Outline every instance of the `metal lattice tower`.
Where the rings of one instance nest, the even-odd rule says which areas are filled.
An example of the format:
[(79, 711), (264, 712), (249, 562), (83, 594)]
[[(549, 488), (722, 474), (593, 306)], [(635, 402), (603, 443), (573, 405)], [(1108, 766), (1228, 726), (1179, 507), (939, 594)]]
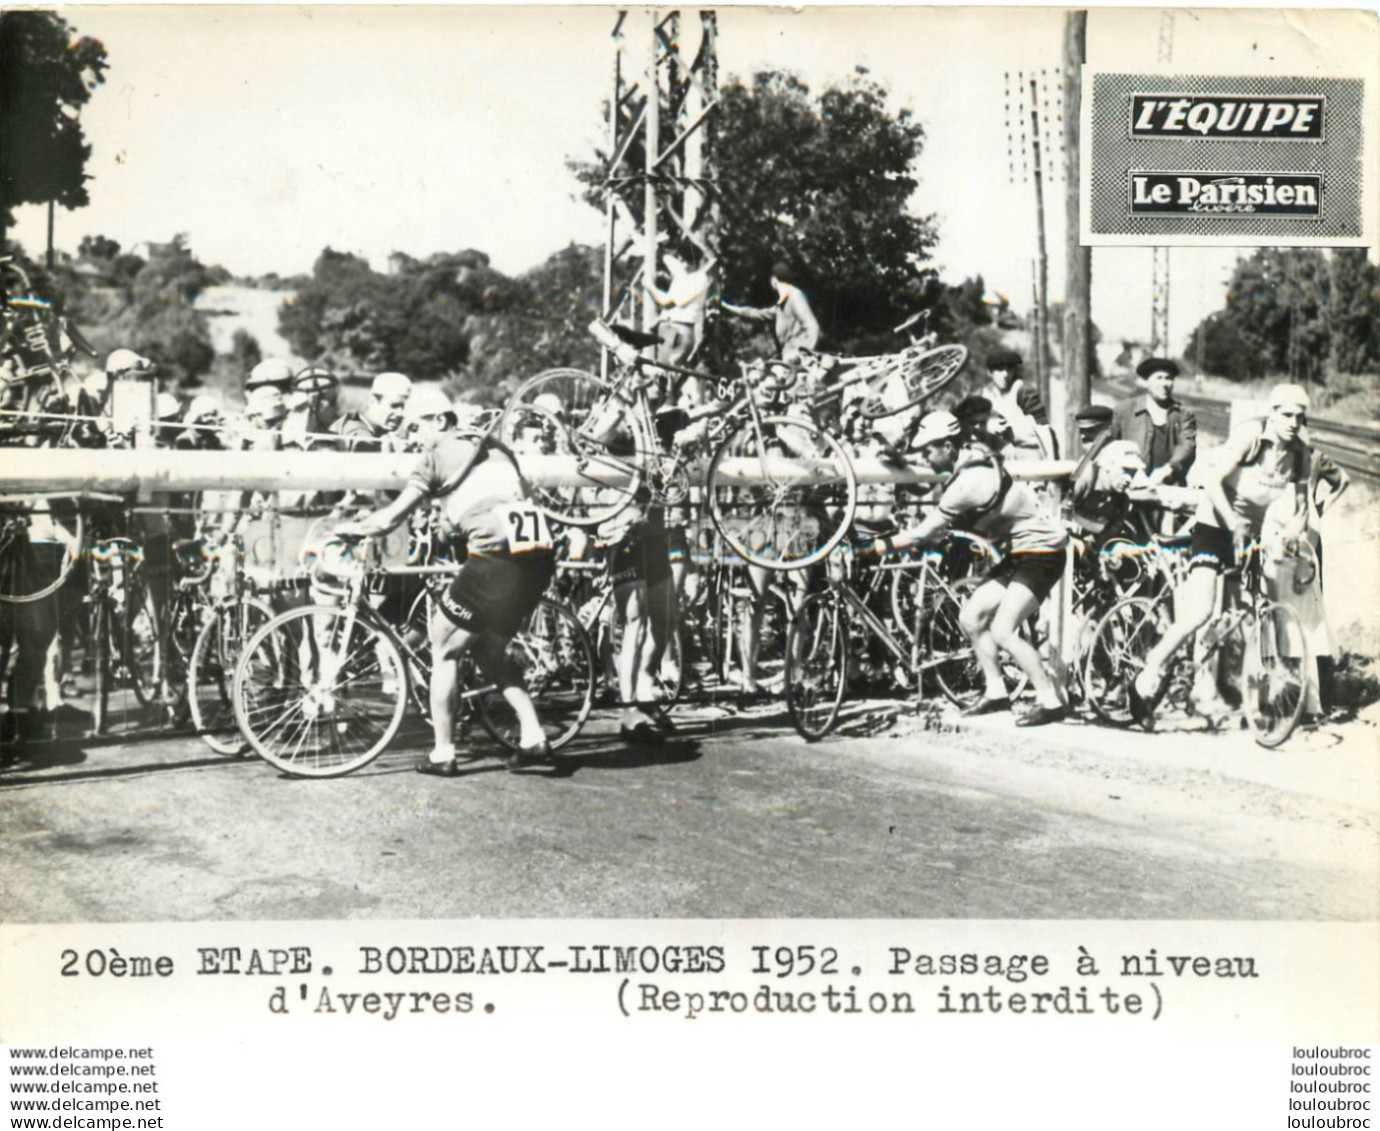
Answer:
[[(1170, 270), (1169, 247), (1157, 246), (1152, 249), (1152, 300), (1151, 323), (1151, 352), (1158, 355), (1166, 355), (1171, 351), (1169, 328), (1170, 284)], [(1157, 59), (1160, 69), (1167, 69), (1172, 61), (1174, 21), (1174, 12), (1165, 9), (1161, 14), (1159, 26)]]
[(718, 100), (717, 19), (714, 11), (700, 11), (683, 20), (679, 11), (630, 14), (620, 11), (612, 33), (614, 46), (613, 91), (609, 102), (605, 162), (606, 247), (604, 269), (604, 310), (607, 317), (638, 322), (647, 330), (656, 322), (656, 305), (648, 299), (645, 283), (655, 281), (659, 247), (689, 241), (706, 261), (714, 257), (717, 211), (712, 178), (713, 110)]

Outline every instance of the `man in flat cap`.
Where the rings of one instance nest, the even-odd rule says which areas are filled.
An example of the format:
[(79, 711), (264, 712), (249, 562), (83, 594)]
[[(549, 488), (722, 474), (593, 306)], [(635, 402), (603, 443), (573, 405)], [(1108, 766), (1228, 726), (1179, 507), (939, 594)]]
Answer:
[(1079, 410), (1075, 415), (1075, 422), (1078, 433), (1080, 456), (1096, 455), (1095, 448), (1099, 448), (1107, 442), (1108, 436), (1114, 417), (1114, 411), (1111, 406), (1094, 404)]
[(1151, 357), (1141, 362), (1136, 371), (1139, 392), (1115, 405), (1112, 438), (1130, 440), (1136, 443), (1146, 467), (1149, 481), (1152, 485), (1183, 485), (1196, 457), (1197, 447), (1197, 426), (1195, 416), (1173, 397), (1174, 385), (1181, 370), (1171, 359)]

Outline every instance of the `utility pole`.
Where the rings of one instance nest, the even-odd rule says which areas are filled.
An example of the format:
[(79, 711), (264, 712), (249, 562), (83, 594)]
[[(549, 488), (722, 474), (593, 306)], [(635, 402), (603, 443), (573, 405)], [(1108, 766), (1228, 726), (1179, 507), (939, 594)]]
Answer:
[[(1152, 301), (1151, 352), (1157, 355), (1165, 356), (1171, 353), (1169, 324), (1170, 284), (1170, 250), (1168, 246), (1157, 246), (1152, 249)], [(1167, 9), (1161, 12), (1157, 49), (1157, 63), (1160, 68), (1167, 71), (1172, 61), (1174, 22), (1174, 13)]]
[(1081, 128), (1081, 69), (1086, 57), (1087, 11), (1070, 11), (1065, 14), (1064, 57), (1064, 149), (1066, 240), (1066, 273), (1063, 339), (1063, 374), (1065, 385), (1064, 451), (1071, 454), (1078, 450), (1076, 413), (1090, 404), (1090, 382), (1092, 343), (1090, 291), (1092, 269), (1091, 248), (1083, 245), (1080, 238)]
[(1043, 188), (1043, 178), (1039, 126), (1039, 95), (1036, 81), (1033, 77), (1030, 81), (1031, 103), (1031, 131), (1038, 245), (1038, 277), (1036, 299), (1036, 324), (1035, 347), (1037, 380), (1042, 400), (1047, 406), (1050, 402), (1050, 393), (1048, 335), (1048, 263)]

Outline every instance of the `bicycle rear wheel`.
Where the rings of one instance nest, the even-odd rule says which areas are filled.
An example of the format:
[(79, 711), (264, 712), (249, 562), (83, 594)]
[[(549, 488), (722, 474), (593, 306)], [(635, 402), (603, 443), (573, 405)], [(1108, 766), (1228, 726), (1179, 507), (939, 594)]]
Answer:
[(372, 762), (391, 742), (402, 722), (408, 698), (406, 666), (394, 641), (386, 634), (360, 618), (355, 610), (322, 605), (289, 610), (262, 626), (250, 638), (235, 670), (232, 698), (237, 723), (259, 756), (289, 775), (328, 778), (347, 774)]
[(1132, 721), (1128, 689), (1144, 667), (1145, 657), (1162, 637), (1165, 627), (1166, 607), (1161, 603), (1147, 598), (1133, 597), (1118, 602), (1102, 618), (1093, 632), (1084, 662), (1082, 684), (1086, 699), (1100, 718), (1115, 725), (1129, 725)]
[(808, 596), (792, 622), (786, 644), (785, 689), (788, 714), (797, 732), (808, 741), (815, 741), (828, 735), (836, 725), (849, 674), (849, 631), (847, 610), (843, 601), (830, 589)]
[(1277, 747), (1290, 737), (1304, 711), (1309, 681), (1315, 668), (1302, 621), (1292, 608), (1273, 602), (1263, 602), (1243, 624), (1244, 647), (1241, 678), (1242, 707), (1256, 743), (1267, 748)]
[(721, 443), (708, 466), (707, 483), (711, 515), (717, 529), (736, 553), (752, 564), (781, 571), (807, 567), (823, 560), (838, 545), (853, 521), (857, 500), (857, 483), (851, 460), (840, 442), (810, 421), (791, 417), (769, 417), (760, 419), (760, 432), (752, 418), (742, 421)]
[[(579, 732), (592, 709), (595, 681), (595, 661), (593, 648), (575, 613), (565, 605), (544, 598), (521, 631), (512, 639), (506, 655), (510, 664), (515, 664), (532, 699), (552, 751), (565, 747)], [(520, 746), (520, 729), (516, 715), (497, 688), (489, 688), (477, 696), (478, 717), (482, 726), (496, 740), (514, 751)], [(479, 679), (477, 669), (469, 668)]]
[(632, 403), (615, 396), (612, 385), (597, 375), (573, 368), (558, 368), (542, 372), (524, 382), (509, 399), (498, 428), (501, 439), (519, 456), (562, 456), (574, 460), (576, 479), (562, 484), (531, 483), (532, 498), (551, 519), (569, 525), (594, 527), (618, 514), (631, 503), (644, 477), (643, 457), (655, 453), (643, 431)]
[(249, 748), (249, 742), (241, 732), (235, 719), (232, 697), (232, 683), (236, 665), (250, 636), (274, 617), (270, 607), (259, 598), (250, 597), (214, 610), (198, 634), (188, 663), (187, 684), (188, 705), (193, 724), (203, 741), (213, 750), (227, 756), (242, 756)]

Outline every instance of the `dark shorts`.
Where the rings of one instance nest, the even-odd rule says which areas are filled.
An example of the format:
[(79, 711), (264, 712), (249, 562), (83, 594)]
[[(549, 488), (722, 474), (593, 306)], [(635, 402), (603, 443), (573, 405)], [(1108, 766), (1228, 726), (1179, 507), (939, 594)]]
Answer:
[(1233, 537), (1231, 532), (1221, 527), (1200, 522), (1194, 525), (1190, 532), (1190, 568), (1205, 567), (1220, 572), (1233, 568), (1235, 562)]
[(987, 579), (1008, 586), (1014, 581), (1030, 590), (1037, 600), (1043, 602), (1063, 576), (1066, 552), (1062, 551), (1011, 553), (994, 568)]
[(514, 636), (524, 621), (538, 605), (555, 573), (555, 555), (548, 551), (535, 551), (518, 557), (474, 556), (467, 560), (454, 580), (441, 594), (439, 604), (446, 616), (458, 626), (477, 633), (491, 633), (507, 638)]
[[(612, 580), (615, 586), (644, 582), (649, 588), (665, 584), (670, 580), (670, 560), (672, 544), (668, 531), (653, 533), (641, 527), (636, 527), (615, 547), (611, 561)], [(683, 530), (680, 543), (684, 547)]]

